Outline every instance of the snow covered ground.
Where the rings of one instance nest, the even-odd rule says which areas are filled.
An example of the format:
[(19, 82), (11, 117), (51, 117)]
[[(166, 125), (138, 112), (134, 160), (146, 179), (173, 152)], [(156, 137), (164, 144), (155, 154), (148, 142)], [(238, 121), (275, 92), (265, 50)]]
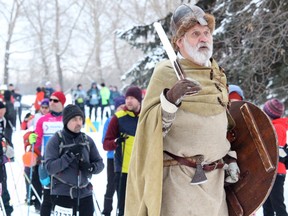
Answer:
[[(26, 132), (19, 129), (19, 123), (18, 121), (17, 126), (12, 139), (14, 144), (15, 152), (15, 162), (8, 163), (6, 164), (8, 179), (8, 188), (11, 198), (11, 203), (14, 208), (13, 216), (34, 216), (39, 215), (35, 211), (33, 206), (28, 208), (28, 207), (24, 202), (26, 192), (25, 185), (24, 177), (23, 173), (24, 169), (22, 161), (22, 156), (24, 152), (23, 143), (23, 134)], [(101, 173), (92, 177), (91, 181), (94, 187), (95, 197), (99, 206), (102, 212), (103, 206), (104, 195), (106, 190), (106, 168)], [(100, 153), (103, 159), (106, 166), (106, 152), (103, 150), (101, 141), (102, 137), (102, 125), (101, 125), (98, 132), (87, 132), (84, 127), (83, 131), (93, 138)], [(35, 96), (28, 96), (23, 98), (24, 102), (26, 99), (26, 104), (32, 104)], [(286, 180), (285, 191), (286, 202), (286, 206), (288, 206), (288, 180)], [(116, 210), (117, 199), (115, 194), (114, 199), (114, 204), (112, 215), (116, 215)], [(96, 210), (94, 216), (101, 215), (95, 201), (95, 208)], [(263, 216), (262, 209), (261, 207), (256, 213), (257, 216)], [(23, 118), (28, 111), (24, 111), (21, 118)], [(67, 97), (66, 105), (70, 102), (69, 97)], [(1, 216), (1, 209), (0, 214)]]

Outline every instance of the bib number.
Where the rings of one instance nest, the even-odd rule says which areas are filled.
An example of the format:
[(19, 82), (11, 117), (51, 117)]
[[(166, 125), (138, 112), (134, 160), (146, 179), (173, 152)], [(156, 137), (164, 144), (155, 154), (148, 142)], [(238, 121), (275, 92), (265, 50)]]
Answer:
[(54, 216), (73, 216), (73, 208), (67, 208), (56, 205), (55, 204), (54, 212)]

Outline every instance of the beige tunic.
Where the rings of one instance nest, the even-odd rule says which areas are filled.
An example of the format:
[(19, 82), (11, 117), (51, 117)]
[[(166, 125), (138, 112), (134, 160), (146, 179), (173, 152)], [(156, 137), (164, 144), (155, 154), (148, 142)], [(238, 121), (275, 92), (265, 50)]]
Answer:
[[(214, 216), (224, 216), (228, 215), (227, 207), (225, 198), (224, 181), (224, 169), (219, 169), (205, 173), (208, 180), (206, 183), (199, 185), (190, 185), (190, 181), (194, 175), (195, 169), (185, 166), (176, 166), (164, 167), (163, 172), (163, 184), (162, 199), (161, 216), (174, 216), (178, 215), (201, 216), (205, 215)], [(199, 154), (204, 155), (204, 161), (209, 163), (220, 159), (226, 155), (230, 148), (230, 144), (226, 138), (227, 117), (225, 112), (212, 116), (206, 117), (191, 113), (186, 112), (182, 110), (178, 110), (174, 121), (170, 130), (165, 137), (163, 143), (164, 150), (183, 157), (194, 156)], [(164, 159), (171, 159), (170, 157), (164, 154)]]
[[(159, 97), (165, 88), (170, 88), (177, 82), (177, 78), (171, 64), (168, 60), (160, 63), (156, 67), (149, 84), (146, 95), (143, 101), (135, 138), (127, 182), (125, 209), (125, 216), (155, 216), (164, 215), (186, 216), (195, 215), (205, 215), (210, 216), (214, 214), (224, 216), (221, 211), (226, 212), (226, 205), (220, 203), (224, 201), (224, 187), (223, 189), (224, 175), (223, 170), (218, 170), (207, 173), (208, 182), (201, 186), (195, 186), (192, 191), (189, 184), (193, 170), (184, 168), (187, 176), (183, 175), (184, 172), (179, 172), (179, 167), (163, 169), (163, 150), (169, 146), (172, 153), (176, 153), (180, 151), (181, 154), (191, 156), (191, 151), (187, 152), (187, 146), (192, 145), (195, 152), (200, 151), (202, 153), (207, 150), (205, 154), (206, 159), (213, 161), (218, 159), (225, 155), (229, 148), (229, 146), (223, 138), (226, 133), (226, 126), (224, 125), (227, 120), (223, 121), (228, 101), (228, 93), (226, 87), (226, 77), (224, 73), (218, 66), (216, 62), (212, 59), (211, 67), (203, 67), (194, 64), (188, 60), (181, 59), (180, 63), (187, 76), (201, 83), (202, 89), (197, 95), (185, 97), (179, 109), (176, 114), (175, 125), (173, 121), (170, 138), (169, 134), (163, 141), (163, 127), (161, 106)], [(162, 184), (167, 184), (184, 187), (191, 190), (190, 195), (185, 194), (186, 200), (182, 196), (180, 201), (186, 203), (181, 203), (176, 199), (180, 199), (180, 195), (172, 194), (164, 194), (166, 191)], [(170, 198), (174, 207), (178, 203), (182, 209), (193, 209), (191, 208), (184, 208), (195, 202), (193, 210), (198, 212), (198, 208), (210, 209), (208, 214), (202, 212), (174, 213), (174, 209), (161, 207), (168, 204)], [(167, 176), (167, 171), (173, 177), (168, 180), (170, 182), (163, 182), (163, 176)], [(178, 189), (173, 187), (173, 190), (167, 190), (168, 193), (172, 193)], [(177, 172), (181, 173), (179, 183), (177, 183), (178, 176)], [(180, 112), (189, 112), (188, 115), (183, 116)], [(200, 202), (195, 199), (198, 198), (206, 201)], [(180, 207), (176, 207), (175, 211), (179, 211)], [(176, 134), (178, 138), (171, 138)], [(181, 187), (181, 194), (185, 191)], [(165, 145), (169, 142), (174, 145)], [(183, 153), (180, 147), (183, 145)], [(207, 131), (204, 129), (211, 127)], [(219, 204), (211, 205), (215, 202)], [(193, 137), (196, 133), (200, 134)], [(192, 122), (193, 118), (197, 120)], [(174, 170), (178, 171), (174, 174)], [(172, 213), (168, 213), (170, 209)], [(165, 196), (163, 200), (162, 195)]]

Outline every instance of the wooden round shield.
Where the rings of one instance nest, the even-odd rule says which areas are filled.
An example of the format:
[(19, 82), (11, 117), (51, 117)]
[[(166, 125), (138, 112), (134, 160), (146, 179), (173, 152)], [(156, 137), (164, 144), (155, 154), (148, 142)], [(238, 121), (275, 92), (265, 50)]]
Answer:
[(234, 133), (234, 138), (231, 142), (231, 149), (237, 152), (237, 162), (241, 172), (240, 179), (237, 183), (226, 186), (226, 190), (227, 202), (229, 210), (229, 216), (248, 216), (257, 210), (263, 203), (269, 195), (275, 180), (277, 172), (278, 156), (278, 145), (273, 125), (265, 113), (259, 108), (251, 103), (244, 101), (236, 101), (231, 104), (229, 111), (236, 125), (229, 133)]

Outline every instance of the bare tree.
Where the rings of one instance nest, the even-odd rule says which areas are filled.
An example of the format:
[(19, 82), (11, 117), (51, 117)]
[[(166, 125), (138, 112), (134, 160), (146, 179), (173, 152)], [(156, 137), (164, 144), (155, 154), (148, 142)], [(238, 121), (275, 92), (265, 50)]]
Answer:
[(4, 15), (4, 13), (2, 13), (4, 16), (8, 24), (7, 38), (5, 44), (4, 64), (4, 71), (3, 82), (4, 84), (8, 84), (9, 80), (9, 69), (10, 51), (10, 46), (11, 48), (13, 34), (17, 19), (18, 19), (19, 15), (20, 7), (23, 1), (13, 0), (12, 6), (10, 10), (8, 9), (7, 8), (8, 14), (8, 16)]

